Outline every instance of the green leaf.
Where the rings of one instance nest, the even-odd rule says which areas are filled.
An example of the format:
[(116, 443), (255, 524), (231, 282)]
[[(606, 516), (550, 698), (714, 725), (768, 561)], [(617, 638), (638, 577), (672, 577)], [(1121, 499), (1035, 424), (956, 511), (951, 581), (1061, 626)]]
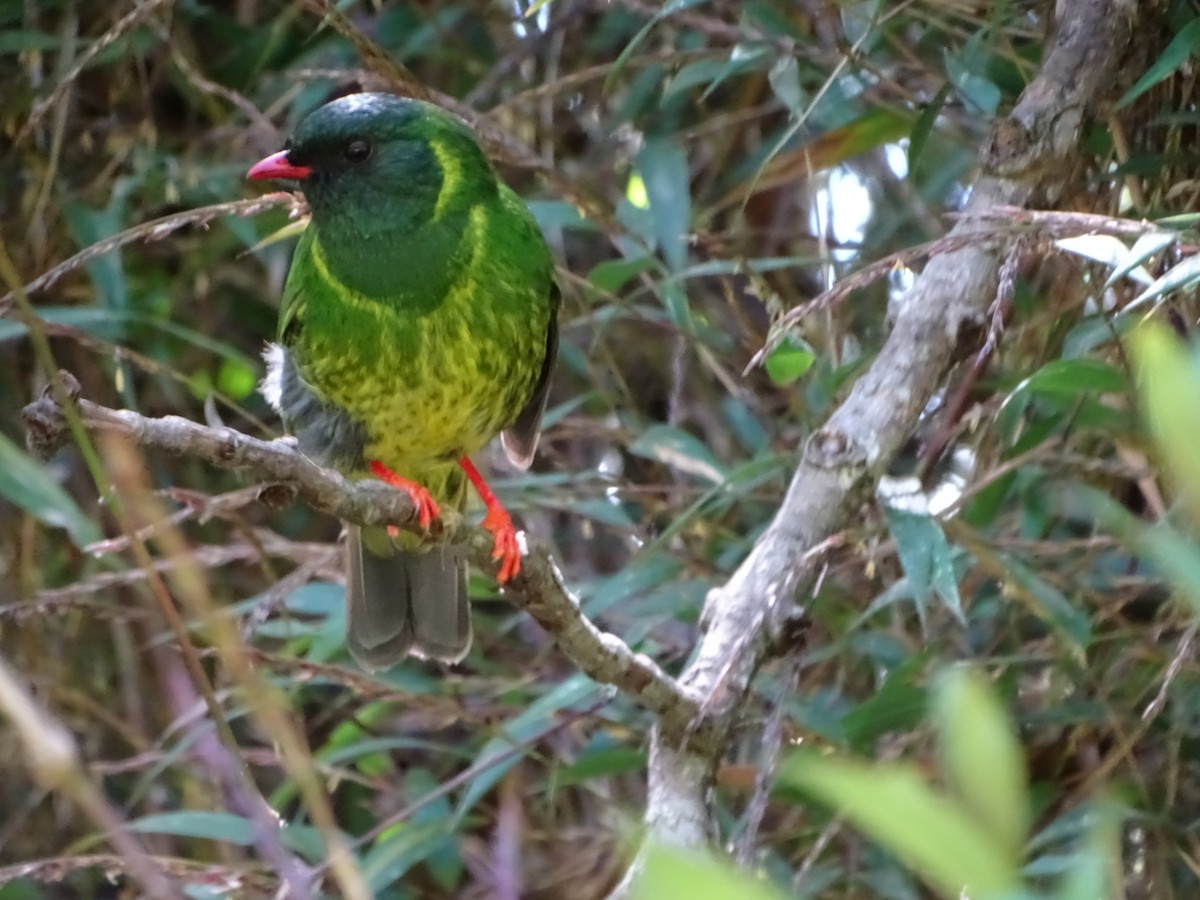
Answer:
[[(107, 339), (118, 339), (125, 334), (127, 323), (136, 317), (109, 309), (90, 306), (38, 306), (35, 311), (39, 319), (48, 324), (66, 326)], [(24, 338), (28, 332), (26, 323), (13, 319), (0, 319), (0, 343)]]
[(1123, 393), (1128, 387), (1125, 376), (1111, 365), (1101, 360), (1086, 358), (1053, 360), (1022, 381), (1014, 388), (1006, 402), (1019, 393), (1025, 391), (1038, 395), (1074, 396), (1089, 393)]
[(817, 798), (841, 814), (880, 845), (896, 855), (946, 897), (955, 900), (967, 894), (974, 900), (983, 900), (1017, 888), (1019, 884), (1016, 868), (1006, 852), (965, 808), (933, 791), (922, 779), (915, 767), (907, 764), (875, 765), (862, 761), (803, 753), (793, 756), (781, 772), (781, 780)]
[[(599, 696), (602, 688), (582, 674), (575, 674), (536, 700), (503, 727), (502, 736), (489, 740), (477, 756), (475, 764), (480, 765), (495, 759), (497, 764), (483, 769), (468, 785), (460, 796), (455, 815), (458, 820), (472, 809), (479, 799), (533, 748), (529, 741), (552, 725), (553, 717), (563, 709), (593, 701)], [(520, 748), (521, 752), (510, 752), (515, 747)]]
[(1152, 526), (1147, 525), (1110, 497), (1094, 489), (1081, 488), (1080, 495), (1088, 510), (1101, 526), (1117, 534), (1123, 543), (1132, 550), (1155, 564), (1177, 587), (1196, 613), (1200, 615), (1200, 552), (1193, 538), (1178, 531), (1168, 522), (1160, 522)]
[(51, 34), (32, 30), (13, 29), (0, 32), (0, 56), (19, 53), (34, 50), (46, 50), (58, 47), (61, 43), (60, 38)]
[(805, 95), (800, 82), (798, 62), (794, 56), (789, 55), (778, 58), (768, 71), (768, 81), (776, 97), (789, 111), (794, 116), (800, 115), (805, 101)]
[(965, 624), (954, 563), (954, 552), (937, 521), (930, 515), (910, 512), (886, 505), (884, 509), (891, 534), (896, 542), (897, 552), (909, 584), (919, 615), (924, 623), (926, 606), (929, 594), (935, 590), (946, 607), (960, 623)]
[(226, 842), (241, 846), (252, 846), (255, 840), (253, 825), (247, 818), (227, 812), (194, 810), (163, 813), (146, 816), (129, 823), (130, 829), (138, 833), (164, 834)]
[(663, 99), (666, 100), (684, 91), (702, 84), (706, 84), (705, 97), (724, 81), (733, 75), (766, 67), (772, 57), (768, 48), (760, 45), (751, 47), (748, 52), (742, 52), (740, 45), (734, 47), (728, 58), (710, 57), (685, 64), (667, 84), (663, 92)]
[(627, 746), (614, 746), (585, 752), (572, 764), (558, 771), (554, 778), (555, 787), (561, 788), (599, 778), (606, 778), (644, 770), (647, 762), (647, 751)]
[(1196, 412), (1196, 401), (1200, 394), (1200, 365), (1195, 355), (1162, 326), (1148, 322), (1133, 333), (1130, 344), (1145, 417), (1170, 475), (1184, 490), (1195, 515), (1200, 516), (1200, 456), (1196, 452), (1200, 445), (1200, 417)]
[(643, 256), (635, 258), (606, 260), (593, 267), (587, 276), (587, 280), (599, 289), (608, 293), (616, 293), (631, 279), (655, 266), (656, 261), (653, 257)]
[(699, 439), (685, 430), (674, 426), (659, 424), (650, 427), (628, 446), (629, 452), (642, 457), (652, 459), (691, 475), (719, 484), (726, 480), (727, 473), (708, 447)]
[(58, 485), (45, 467), (37, 463), (4, 435), (0, 432), (0, 495), (47, 525), (65, 529), (77, 547), (81, 547), (99, 540), (101, 535), (97, 526), (83, 514), (72, 498)]
[(678, 849), (655, 844), (647, 854), (644, 867), (634, 883), (632, 895), (637, 900), (663, 900), (667, 898), (686, 898), (692, 900), (783, 900), (785, 895), (766, 883), (734, 868), (729, 864), (707, 855), (685, 852)]
[(986, 33), (980, 30), (964, 47), (961, 53), (953, 54), (946, 52), (944, 56), (946, 71), (951, 81), (966, 103), (975, 108), (976, 112), (986, 117), (992, 116), (998, 108), (1002, 94), (999, 88), (988, 78), (979, 71), (983, 65), (983, 60), (988, 54), (982, 54), (979, 37)]
[(1115, 109), (1119, 110), (1129, 105), (1153, 86), (1166, 79), (1178, 69), (1194, 54), (1200, 49), (1200, 19), (1192, 19), (1175, 37), (1168, 45), (1160, 56), (1116, 104)]
[(942, 672), (934, 689), (934, 717), (938, 732), (945, 776), (959, 797), (975, 814), (976, 820), (990, 829), (992, 838), (1007, 850), (1013, 863), (1018, 862), (1030, 822), (1028, 786), (1022, 749), (1015, 736), (1013, 726), (991, 687), (982, 676), (963, 667), (955, 667)]
[(765, 361), (765, 368), (772, 382), (781, 386), (786, 386), (798, 380), (811, 368), (816, 358), (814, 352), (801, 341), (789, 335), (772, 350)]
[(938, 92), (930, 102), (924, 105), (911, 131), (907, 155), (907, 168), (909, 173), (915, 172), (919, 161), (932, 131), (948, 97), (953, 89), (953, 85), (950, 81), (946, 81)]
[(648, 140), (637, 157), (636, 166), (642, 178), (649, 203), (656, 235), (665, 260), (672, 271), (680, 271), (685, 267), (687, 259), (686, 243), (691, 214), (689, 165), (685, 150), (679, 142), (670, 138), (653, 138)]
[(362, 873), (373, 893), (377, 894), (387, 887), (397, 882), (409, 869), (433, 855), (453, 840), (447, 821), (418, 823), (406, 823), (388, 832), (386, 841), (381, 838), (364, 857), (361, 865)]
[(1110, 803), (1103, 803), (1089, 816), (1093, 821), (1083, 845), (1072, 856), (1071, 868), (1054, 896), (1054, 900), (1086, 900), (1121, 895), (1120, 886), (1111, 884), (1110, 878), (1115, 863), (1122, 858), (1120, 827), (1122, 817), (1119, 808)]
[(1075, 607), (1061, 591), (1010, 556), (1006, 556), (1003, 561), (1010, 579), (1022, 589), (1025, 597), (1031, 601), (1040, 615), (1068, 638), (1082, 651), (1091, 643), (1091, 623), (1086, 613)]
[(923, 672), (926, 662), (922, 655), (915, 655), (893, 670), (882, 685), (842, 718), (841, 729), (851, 748), (864, 752), (868, 752), (879, 738), (890, 732), (907, 732), (918, 726), (926, 716), (928, 709), (928, 698), (926, 690), (916, 682)]

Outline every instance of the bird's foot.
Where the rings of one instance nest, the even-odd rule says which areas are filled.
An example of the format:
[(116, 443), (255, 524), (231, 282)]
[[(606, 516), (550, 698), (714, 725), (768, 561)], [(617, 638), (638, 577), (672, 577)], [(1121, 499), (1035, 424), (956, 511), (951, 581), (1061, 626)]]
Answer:
[(481, 524), (484, 528), (492, 533), (494, 542), (492, 559), (500, 561), (496, 579), (503, 585), (519, 574), (521, 562), (521, 552), (516, 529), (508, 512), (497, 502), (487, 507), (487, 512)]
[(406, 493), (413, 503), (417, 514), (418, 522), (422, 528), (428, 529), (434, 519), (440, 517), (440, 509), (430, 493), (424, 486), (398, 475), (379, 461), (374, 460), (369, 463), (370, 471), (378, 478), (393, 487)]
[(484, 503), (487, 511), (481, 526), (492, 533), (494, 542), (492, 559), (499, 561), (497, 580), (502, 584), (507, 583), (519, 573), (521, 565), (521, 551), (516, 529), (509, 514), (492, 491), (469, 458), (464, 455), (458, 462), (472, 482)]

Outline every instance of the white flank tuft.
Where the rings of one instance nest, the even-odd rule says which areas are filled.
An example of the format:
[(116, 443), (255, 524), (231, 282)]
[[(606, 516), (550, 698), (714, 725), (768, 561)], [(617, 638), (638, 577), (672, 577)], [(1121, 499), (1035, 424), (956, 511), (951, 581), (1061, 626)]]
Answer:
[(268, 343), (263, 352), (263, 357), (267, 365), (266, 374), (259, 386), (259, 391), (276, 411), (282, 412), (282, 376), (286, 350), (276, 343)]

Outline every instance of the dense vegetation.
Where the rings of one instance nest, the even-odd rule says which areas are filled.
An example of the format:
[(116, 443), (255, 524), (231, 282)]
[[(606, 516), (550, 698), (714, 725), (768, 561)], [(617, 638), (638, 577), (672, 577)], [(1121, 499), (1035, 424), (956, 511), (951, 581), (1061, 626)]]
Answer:
[[(28, 690), (41, 743), (20, 727), (0, 728), (0, 899), (136, 895), (160, 871), (194, 897), (268, 897), (321, 875), (311, 896), (599, 898), (618, 885), (639, 849), (654, 715), (641, 697), (597, 683), (483, 573), (474, 574), (476, 645), (458, 667), (412, 662), (370, 677), (346, 656), (337, 520), (259, 489), (262, 479), (96, 432), (43, 459), (25, 450), (21, 411), (64, 369), (93, 403), (276, 437), (280, 428), (256, 391), (295, 232), (290, 198), (205, 210), (260, 195), (242, 176), (326, 97), (363, 87), (429, 98), (469, 118), (507, 181), (528, 201), (560, 262), (562, 344), (540, 453), (531, 473), (513, 473), (489, 454), (499, 491), (593, 621), (675, 676), (694, 653), (706, 598), (739, 568), (778, 510), (810, 439), (880, 359), (928, 260), (964, 247), (945, 239), (1007, 132), (997, 129), (1038, 74), (1056, 34), (1052, 3), (550, 0), (527, 9), (477, 1), (391, 3), (0, 0), (0, 488), (0, 720), (21, 724), (12, 689)], [(965, 883), (982, 896), (1193, 898), (1200, 880), (1200, 678), (1194, 650), (1200, 581), (1183, 486), (1196, 482), (1195, 371), (1166, 329), (1127, 339), (1145, 318), (1186, 336), (1196, 323), (1193, 211), (1197, 200), (1196, 5), (1182, 0), (1132, 10), (1100, 65), (1106, 81), (1059, 160), (1018, 203), (1050, 214), (995, 210), (968, 242), (1000, 266), (974, 328), (907, 347), (945, 368), (929, 398), (897, 372), (884, 406), (915, 407), (905, 443), (870, 462), (870, 490), (853, 492), (835, 529), (810, 548), (789, 627), (748, 628), (755, 666), (746, 691), (736, 676), (702, 700), (723, 713), (696, 741), (714, 841), (754, 875), (651, 855), (644, 896), (956, 897)], [(1098, 0), (1063, 0), (1064, 20), (1082, 27)], [(45, 765), (70, 734), (81, 768)], [(1156, 445), (1141, 413), (1158, 410)]]

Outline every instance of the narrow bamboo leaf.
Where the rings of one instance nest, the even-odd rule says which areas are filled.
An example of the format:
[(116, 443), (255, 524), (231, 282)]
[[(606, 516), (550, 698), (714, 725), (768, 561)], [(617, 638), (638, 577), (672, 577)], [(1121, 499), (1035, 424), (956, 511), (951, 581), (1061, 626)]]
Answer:
[(54, 35), (34, 30), (13, 29), (0, 32), (0, 56), (19, 53), (34, 50), (48, 50), (58, 47), (61, 42), (60, 38)]
[(934, 518), (926, 514), (914, 513), (885, 505), (885, 512), (890, 530), (896, 543), (898, 554), (921, 619), (925, 619), (929, 595), (935, 590), (946, 607), (960, 622), (965, 622), (953, 561), (953, 551), (946, 539), (941, 527)]
[(1116, 236), (1103, 234), (1087, 234), (1055, 240), (1055, 245), (1063, 250), (1123, 271), (1135, 280), (1145, 285), (1151, 284), (1154, 279), (1144, 268), (1132, 261), (1133, 250)]
[[(1131, 248), (1128, 260), (1113, 271), (1106, 282), (1105, 287), (1110, 286), (1136, 268), (1145, 272), (1141, 265), (1149, 259), (1176, 243), (1180, 238), (1176, 232), (1163, 231), (1146, 233), (1140, 236)], [(1152, 279), (1143, 283), (1152, 283)]]
[(1115, 109), (1119, 110), (1129, 105), (1152, 87), (1167, 78), (1179, 68), (1200, 49), (1200, 19), (1192, 19), (1175, 37), (1167, 46), (1159, 57), (1117, 103)]
[(1173, 290), (1188, 288), (1200, 281), (1200, 253), (1187, 258), (1155, 280), (1150, 287), (1126, 306), (1124, 311), (1128, 311), (1142, 304), (1159, 297)]
[[(477, 756), (476, 765), (495, 759), (496, 765), (485, 768), (468, 785), (460, 797), (455, 814), (456, 821), (472, 809), (479, 799), (534, 747), (526, 743), (533, 737), (548, 728), (556, 714), (566, 708), (592, 701), (599, 696), (602, 688), (582, 674), (575, 674), (536, 700), (504, 726), (502, 736), (489, 740)], [(523, 752), (509, 753), (515, 747), (520, 747)]]
[(652, 257), (642, 256), (631, 259), (622, 259), (606, 260), (593, 267), (587, 276), (587, 280), (601, 290), (610, 293), (616, 293), (632, 278), (654, 267), (656, 261)]
[(934, 692), (934, 716), (938, 732), (945, 776), (965, 805), (973, 811), (977, 820), (989, 829), (995, 842), (1006, 849), (1012, 862), (1017, 863), (1027, 834), (1030, 816), (1027, 778), (1021, 745), (1016, 739), (1013, 726), (990, 686), (980, 675), (962, 667), (955, 667), (941, 673)]
[(1117, 393), (1125, 391), (1128, 386), (1124, 375), (1111, 365), (1101, 360), (1089, 358), (1054, 359), (1023, 380), (1014, 388), (1006, 402), (1021, 392), (1046, 395), (1071, 396), (1089, 393)]
[(406, 824), (389, 834), (386, 840), (379, 840), (364, 857), (362, 863), (362, 873), (372, 891), (377, 894), (396, 882), (410, 869), (435, 853), (451, 841), (449, 821)]
[(99, 540), (101, 535), (95, 523), (88, 519), (73, 500), (57, 483), (46, 468), (33, 460), (5, 435), (0, 432), (0, 495), (47, 525), (65, 529), (77, 547), (81, 547)]
[(919, 160), (935, 124), (938, 116), (953, 88), (953, 84), (948, 80), (929, 103), (925, 105), (913, 126), (910, 135), (907, 157), (907, 166), (910, 173), (916, 171)]
[(247, 818), (232, 813), (217, 811), (190, 810), (164, 813), (146, 816), (129, 823), (130, 829), (136, 832), (151, 834), (163, 834), (219, 841), (244, 846), (252, 846), (255, 840), (253, 825)]
[(1021, 588), (1043, 618), (1058, 629), (1080, 649), (1084, 649), (1091, 643), (1091, 624), (1087, 614), (1074, 606), (1062, 592), (1034, 572), (1011, 557), (1005, 556), (1004, 561), (1009, 577)]
[(654, 138), (647, 141), (637, 158), (637, 168), (642, 178), (649, 203), (656, 233), (665, 260), (672, 271), (681, 271), (687, 263), (686, 242), (691, 213), (689, 164), (686, 153), (682, 145), (672, 138)]
[(652, 459), (691, 475), (719, 484), (726, 480), (727, 472), (704, 443), (688, 431), (674, 426), (659, 424), (650, 427), (629, 445), (629, 453)]
[(876, 765), (861, 761), (803, 753), (793, 756), (781, 773), (781, 782), (795, 786), (847, 817), (853, 824), (886, 849), (898, 856), (947, 898), (967, 896), (981, 900), (1017, 889), (1019, 882), (1016, 869), (1006, 852), (967, 810), (936, 792), (924, 782), (916, 769), (908, 764)]
[(798, 116), (802, 113), (805, 100), (805, 95), (800, 82), (798, 62), (793, 55), (780, 56), (768, 71), (768, 81), (776, 97), (788, 110), (794, 116)]

